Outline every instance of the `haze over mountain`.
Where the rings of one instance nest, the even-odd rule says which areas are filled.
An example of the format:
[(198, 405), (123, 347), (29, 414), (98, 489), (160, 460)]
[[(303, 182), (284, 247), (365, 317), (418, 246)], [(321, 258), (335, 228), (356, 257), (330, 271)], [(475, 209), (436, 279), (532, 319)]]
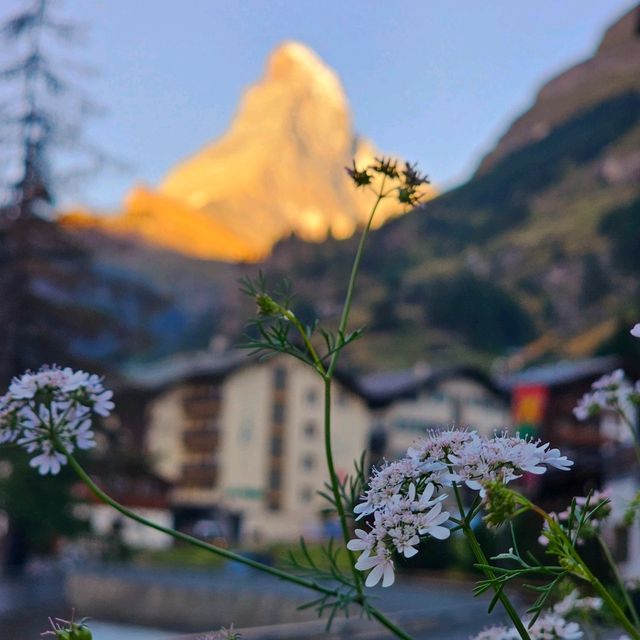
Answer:
[[(293, 233), (306, 240), (322, 241), (329, 235), (342, 239), (351, 236), (366, 220), (373, 196), (365, 191), (355, 192), (343, 169), (354, 159), (359, 163), (371, 163), (376, 153), (372, 144), (354, 134), (348, 102), (338, 76), (304, 45), (296, 42), (286, 42), (278, 47), (269, 58), (264, 77), (247, 90), (229, 129), (223, 136), (171, 170), (157, 190), (141, 186), (134, 188), (128, 196), (123, 212), (114, 217), (99, 217), (87, 212), (64, 215), (62, 220), (65, 225), (96, 227), (113, 234), (137, 237), (149, 243), (201, 258), (235, 261), (254, 261), (265, 257), (276, 241)], [(386, 206), (376, 218), (376, 226), (403, 211), (399, 206)]]
[[(608, 29), (594, 56), (553, 78), (541, 88), (533, 105), (511, 125), (468, 182), (438, 197), (416, 211), (390, 221), (372, 233), (353, 310), (353, 325), (367, 325), (370, 338), (353, 344), (352, 363), (363, 368), (405, 366), (421, 359), (431, 362), (479, 361), (488, 364), (495, 356), (516, 352), (515, 364), (551, 356), (580, 356), (611, 347), (619, 325), (623, 335), (640, 314), (640, 9), (636, 7)], [(272, 126), (249, 127), (248, 112), (262, 123), (258, 96), (274, 95), (262, 104), (283, 105), (286, 92), (277, 79), (294, 72), (306, 77), (300, 61), (298, 45), (286, 45), (272, 57), (265, 79), (249, 92), (228, 135), (171, 174), (154, 195), (160, 202), (181, 202), (178, 227), (195, 213), (218, 224), (236, 239), (235, 214), (239, 228), (247, 218), (256, 236), (243, 239), (258, 257), (280, 236), (270, 255), (259, 267), (275, 276), (285, 275), (297, 286), (299, 311), (306, 317), (312, 312), (333, 323), (357, 241), (355, 237), (314, 243), (288, 237), (292, 229), (307, 238), (320, 239), (331, 223), (341, 237), (361, 219), (353, 188), (343, 177), (344, 164), (353, 143), (345, 100), (331, 71), (321, 83), (317, 77), (293, 102), (299, 115), (292, 124), (290, 102)], [(214, 334), (237, 340), (252, 309), (237, 293), (237, 278), (253, 267), (191, 258), (179, 252), (212, 229), (205, 221), (193, 225), (188, 238), (162, 249), (152, 241), (156, 223), (176, 208), (163, 211), (156, 207), (145, 216), (125, 212), (148, 230), (136, 233), (151, 242), (142, 244), (124, 223), (118, 236), (100, 226), (68, 227), (108, 269), (121, 269), (156, 286), (185, 318), (183, 344), (205, 346)], [(272, 211), (278, 232), (271, 235), (261, 215), (279, 202), (295, 202), (299, 212), (317, 204), (327, 225), (315, 227), (282, 207)], [(257, 139), (284, 140), (282, 167), (272, 145), (264, 154)], [(242, 139), (258, 160), (242, 172)], [(311, 94), (334, 106), (318, 115), (311, 108)], [(343, 125), (334, 141), (330, 119)], [(232, 170), (209, 160), (225, 158)], [(294, 168), (300, 168), (300, 180), (289, 180)], [(269, 235), (269, 241), (259, 245), (260, 234)], [(218, 178), (228, 169), (226, 181)]]

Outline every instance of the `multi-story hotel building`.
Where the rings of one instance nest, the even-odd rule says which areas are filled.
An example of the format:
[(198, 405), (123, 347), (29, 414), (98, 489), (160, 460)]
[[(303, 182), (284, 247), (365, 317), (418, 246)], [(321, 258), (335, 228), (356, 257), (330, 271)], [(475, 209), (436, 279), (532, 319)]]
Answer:
[[(322, 534), (322, 512), (328, 505), (317, 492), (328, 478), (324, 453), (323, 426), (323, 381), (310, 369), (296, 360), (278, 357), (262, 362), (246, 357), (220, 357), (205, 354), (158, 364), (138, 372), (131, 379), (137, 384), (154, 390), (154, 396), (147, 405), (144, 447), (156, 472), (173, 484), (170, 500), (178, 526), (187, 527), (198, 521), (224, 522), (230, 537), (254, 540), (296, 538), (302, 534), (312, 537)], [(368, 446), (370, 417), (366, 403), (347, 380), (335, 382), (333, 393), (332, 429), (336, 470), (340, 476), (351, 472), (354, 462)]]

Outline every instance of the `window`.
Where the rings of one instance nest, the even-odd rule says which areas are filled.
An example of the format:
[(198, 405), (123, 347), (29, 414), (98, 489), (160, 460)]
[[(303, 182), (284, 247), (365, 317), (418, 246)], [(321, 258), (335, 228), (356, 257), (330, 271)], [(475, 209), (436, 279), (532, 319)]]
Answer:
[(285, 420), (285, 406), (283, 402), (276, 400), (273, 405), (272, 411), (272, 415), (273, 423), (277, 425), (283, 424)]
[(315, 421), (310, 420), (305, 423), (303, 430), (304, 435), (306, 439), (313, 439), (316, 435), (317, 431), (317, 427)]
[(279, 491), (273, 491), (269, 493), (267, 500), (267, 506), (270, 511), (276, 511), (280, 510), (281, 504), (281, 496)]
[(274, 389), (278, 391), (282, 391), (286, 389), (287, 377), (287, 370), (283, 367), (279, 366), (274, 369), (273, 374)]
[(283, 441), (281, 437), (277, 437), (273, 436), (271, 440), (271, 455), (277, 457), (281, 456), (283, 451)]
[(280, 470), (276, 468), (271, 470), (269, 477), (269, 489), (273, 491), (279, 489), (281, 485), (281, 477)]
[(314, 492), (312, 488), (307, 486), (301, 488), (299, 496), (300, 496), (300, 503), (306, 503), (311, 502), (313, 498)]
[(306, 470), (312, 470), (315, 466), (315, 458), (314, 454), (308, 453), (303, 456), (302, 461), (302, 467)]
[(311, 387), (307, 389), (306, 394), (306, 403), (311, 406), (317, 405), (319, 394), (316, 388)]

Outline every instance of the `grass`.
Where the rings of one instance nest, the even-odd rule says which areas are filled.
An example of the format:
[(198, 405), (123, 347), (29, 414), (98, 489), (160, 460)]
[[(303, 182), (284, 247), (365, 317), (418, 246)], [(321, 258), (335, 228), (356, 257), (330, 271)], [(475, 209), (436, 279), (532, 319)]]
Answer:
[[(200, 569), (218, 569), (225, 565), (225, 560), (203, 549), (178, 544), (167, 549), (150, 551), (140, 551), (135, 553), (132, 560), (135, 564), (147, 567)], [(290, 552), (302, 559), (299, 542), (282, 542), (244, 550), (240, 549), (239, 553), (245, 553), (254, 557), (260, 556), (260, 560), (281, 568), (286, 569), (290, 568), (289, 557)], [(307, 548), (312, 559), (321, 568), (328, 568), (328, 563), (321, 544), (316, 542), (307, 544)], [(347, 555), (343, 550), (339, 555), (339, 566), (345, 570), (349, 569)]]
[(218, 569), (225, 565), (226, 561), (218, 556), (203, 549), (184, 545), (177, 545), (166, 549), (150, 551), (142, 551), (135, 553), (132, 559), (135, 564), (147, 567), (174, 568), (207, 569)]

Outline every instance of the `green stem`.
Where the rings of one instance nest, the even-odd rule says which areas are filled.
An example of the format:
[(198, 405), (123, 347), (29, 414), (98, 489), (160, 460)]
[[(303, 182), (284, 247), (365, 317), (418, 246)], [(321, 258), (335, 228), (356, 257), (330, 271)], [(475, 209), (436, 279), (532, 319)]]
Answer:
[[(339, 480), (334, 466), (331, 432), (331, 380), (325, 377), (324, 386), (324, 435), (325, 455), (330, 478), (330, 482), (333, 496), (341, 527), (345, 548), (350, 539), (350, 534), (343, 502), (340, 494), (339, 485)], [(355, 568), (356, 560), (352, 551), (347, 548), (350, 566), (359, 597), (363, 597), (362, 577), (359, 571)]]
[(633, 439), (635, 452), (637, 460), (640, 464), (640, 435), (635, 427), (629, 419), (626, 413), (622, 408), (616, 400), (615, 410), (629, 429), (631, 433)]
[[(627, 617), (623, 610), (596, 576), (591, 571), (588, 566), (577, 551), (569, 537), (553, 518), (545, 511), (540, 507), (522, 496), (520, 496), (522, 502), (548, 522), (563, 539), (563, 545), (569, 552), (572, 560), (578, 565), (576, 569), (572, 571), (575, 575), (590, 583), (603, 600), (609, 607), (614, 615), (624, 628), (634, 640), (640, 640), (640, 633)], [(632, 615), (636, 612), (632, 606), (631, 611)]]
[(632, 602), (616, 563), (608, 547), (600, 535), (598, 533), (597, 538), (599, 543), (607, 561), (610, 566), (618, 586), (621, 591), (627, 607), (636, 627), (640, 628), (640, 620), (635, 607)]
[(640, 640), (640, 634), (637, 628), (629, 620), (622, 609), (606, 588), (590, 570), (574, 549), (574, 554), (576, 559), (580, 564), (588, 580), (603, 600), (609, 607), (614, 615), (624, 628), (629, 634), (633, 640)]
[[(470, 521), (467, 514), (465, 514), (464, 507), (457, 483), (453, 482), (454, 493), (462, 522), (462, 529), (471, 547), (472, 551), (478, 563), (485, 567), (489, 567), (489, 562), (480, 545), (470, 525)], [(522, 640), (531, 640), (530, 636), (518, 613), (506, 594), (494, 586), (494, 590), (497, 594), (502, 605), (518, 632)], [(489, 568), (482, 569), (490, 580), (495, 580), (495, 573)]]
[[(324, 399), (324, 429), (325, 453), (332, 492), (339, 519), (345, 545), (349, 543), (350, 535), (344, 508), (339, 488), (339, 481), (335, 469), (331, 437), (331, 381), (338, 359), (340, 349), (336, 349), (332, 355), (326, 371), (323, 376), (325, 388)], [(375, 214), (380, 203), (385, 197), (384, 191), (385, 177), (382, 182), (379, 193), (373, 206), (366, 225), (361, 235), (351, 271), (338, 330), (338, 340), (342, 340), (347, 327), (356, 281), (366, 242)], [(347, 549), (354, 579), (359, 596), (363, 597), (362, 577), (355, 567), (355, 558), (354, 553)]]
[[(380, 203), (385, 198), (384, 189), (385, 176), (366, 225), (361, 235), (356, 254), (351, 271), (344, 303), (340, 320), (338, 334), (338, 340), (342, 337), (346, 331), (355, 288), (355, 284), (359, 270), (366, 242), (375, 214)], [(338, 348), (332, 355), (327, 371), (327, 376), (331, 377), (335, 369), (340, 351)]]
[(57, 449), (67, 457), (70, 465), (79, 477), (99, 500), (110, 506), (126, 517), (146, 526), (166, 534), (178, 540), (206, 550), (227, 559), (243, 564), (281, 579), (324, 594), (335, 596), (339, 594), (336, 590), (324, 587), (318, 583), (298, 577), (222, 548), (212, 545), (187, 534), (163, 526), (147, 519), (117, 502), (96, 485), (87, 473), (72, 455), (68, 454), (58, 439), (54, 436)]
[(283, 309), (283, 315), (292, 323), (299, 333), (309, 354), (313, 361), (316, 369), (320, 375), (324, 377), (325, 373), (325, 369), (302, 324), (292, 311)]
[[(147, 519), (117, 502), (96, 485), (91, 478), (73, 456), (68, 453), (55, 434), (53, 438), (57, 449), (66, 456), (72, 469), (98, 499), (111, 507), (126, 517), (148, 527), (169, 535), (173, 538), (200, 548), (232, 561), (240, 563), (283, 580), (323, 594), (336, 597), (341, 596), (337, 590), (324, 587), (316, 582), (304, 579), (227, 550), (205, 542), (187, 534), (165, 527)], [(367, 610), (370, 615), (391, 632), (403, 640), (413, 640), (413, 638), (405, 632), (377, 609), (368, 605)], [(364, 606), (365, 598), (360, 594), (356, 601), (360, 606)]]

